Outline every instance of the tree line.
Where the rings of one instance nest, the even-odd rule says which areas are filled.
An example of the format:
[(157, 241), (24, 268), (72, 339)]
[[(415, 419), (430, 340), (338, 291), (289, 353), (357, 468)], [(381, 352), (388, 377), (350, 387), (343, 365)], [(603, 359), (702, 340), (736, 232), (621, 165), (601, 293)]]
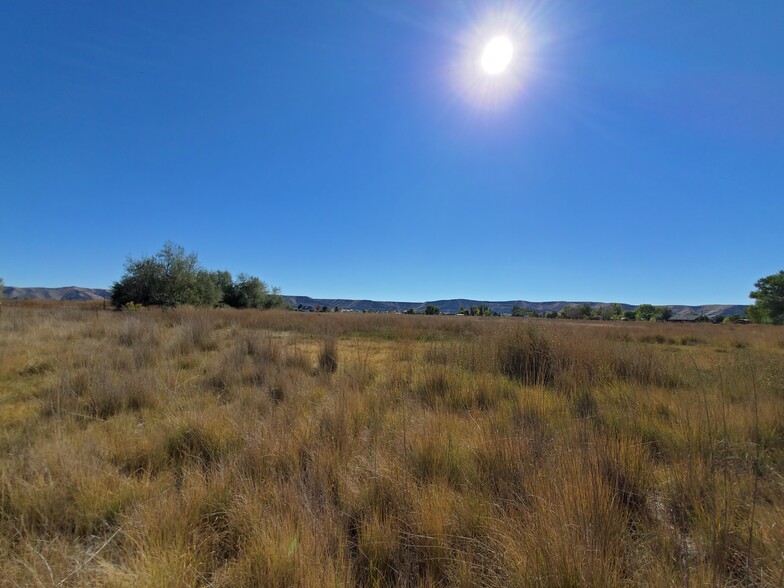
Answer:
[[(642, 321), (659, 320), (668, 320), (672, 315), (671, 309), (664, 307), (659, 307), (648, 304), (641, 305), (634, 310), (624, 310), (620, 304), (604, 305), (594, 308), (587, 304), (575, 306), (566, 306), (560, 311), (555, 311), (540, 313), (533, 309), (526, 308), (516, 305), (512, 307), (511, 314), (514, 317), (547, 318), (620, 320), (638, 320)], [(492, 310), (486, 303), (465, 308), (461, 306), (458, 311), (457, 315), (474, 316), (501, 316), (499, 312)], [(436, 315), (441, 313), (440, 308), (428, 303), (424, 311), (418, 313), (413, 309), (408, 309), (404, 314), (417, 314)]]
[[(534, 309), (526, 308), (516, 305), (512, 307), (511, 313), (513, 317), (581, 319), (624, 320), (630, 320), (649, 321), (653, 319), (658, 320), (668, 320), (672, 315), (671, 309), (664, 307), (659, 307), (644, 303), (633, 310), (624, 310), (620, 304), (604, 305), (595, 308), (587, 304), (574, 306), (566, 306), (560, 311), (538, 312)], [(472, 306), (468, 308), (460, 308), (458, 314), (473, 316), (500, 316), (497, 312), (491, 310), (488, 305), (484, 305)]]
[(265, 309), (284, 306), (278, 288), (271, 288), (257, 277), (241, 273), (235, 278), (227, 271), (210, 271), (200, 266), (196, 253), (188, 253), (180, 246), (167, 241), (158, 253), (151, 256), (127, 260), (123, 276), (111, 287), (111, 302), (117, 308), (125, 308), (137, 305), (145, 306), (174, 307), (184, 305), (211, 307), (227, 306), (237, 308), (252, 308)]
[(662, 306), (655, 306), (651, 304), (642, 304), (634, 309), (626, 310), (618, 303), (609, 305), (604, 305), (594, 308), (587, 304), (572, 306), (567, 306), (557, 313), (551, 312), (544, 316), (551, 318), (584, 319), (615, 320), (640, 321), (649, 321), (653, 320), (662, 321), (669, 320), (673, 314), (670, 308)]

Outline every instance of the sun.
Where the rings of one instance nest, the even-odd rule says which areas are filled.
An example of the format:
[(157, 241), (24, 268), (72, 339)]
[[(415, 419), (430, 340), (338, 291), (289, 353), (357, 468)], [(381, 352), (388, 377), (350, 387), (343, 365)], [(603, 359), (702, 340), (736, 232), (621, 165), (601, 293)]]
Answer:
[(533, 76), (537, 74), (537, 65), (540, 51), (547, 39), (537, 24), (532, 13), (523, 13), (510, 8), (478, 16), (456, 38), (459, 45), (451, 70), (457, 93), (474, 107), (499, 111), (524, 99), (529, 90)]
[(481, 65), (483, 70), (489, 75), (497, 75), (503, 73), (511, 63), (514, 52), (513, 45), (509, 38), (503, 35), (494, 36), (485, 46), (481, 58)]

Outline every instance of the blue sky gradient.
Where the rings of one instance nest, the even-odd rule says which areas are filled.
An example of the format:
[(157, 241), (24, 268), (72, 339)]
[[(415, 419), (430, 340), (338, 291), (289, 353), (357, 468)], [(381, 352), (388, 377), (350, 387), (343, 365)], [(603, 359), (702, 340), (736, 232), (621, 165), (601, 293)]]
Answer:
[[(784, 3), (779, 1), (663, 0), (652, 2), (561, 0), (523, 2), (398, 0), (308, 2), (301, 0), (178, 3), (172, 2), (8, 2), (0, 26), (0, 273), (7, 285), (107, 287), (122, 274), (124, 259), (154, 253), (169, 239), (198, 254), (204, 267), (255, 274), (290, 295), (420, 301), (446, 298), (615, 301), (662, 304), (745, 303), (755, 280), (784, 269)], [(483, 83), (473, 39), (509, 25), (515, 34), (517, 67), (507, 81), (479, 96)]]

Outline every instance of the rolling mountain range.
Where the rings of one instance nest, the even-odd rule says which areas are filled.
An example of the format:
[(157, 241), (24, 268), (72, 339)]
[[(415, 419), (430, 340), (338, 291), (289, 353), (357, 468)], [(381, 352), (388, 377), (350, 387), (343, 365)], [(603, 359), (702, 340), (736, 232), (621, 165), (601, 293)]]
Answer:
[[(502, 314), (511, 314), (512, 308), (516, 306), (542, 313), (561, 310), (567, 306), (578, 306), (586, 303), (593, 308), (603, 307), (611, 303), (574, 301), (560, 301), (534, 302), (521, 300), (501, 301), (482, 301), (466, 299), (454, 299), (419, 302), (408, 302), (315, 298), (304, 296), (284, 296), (284, 301), (292, 307), (309, 310), (327, 306), (331, 309), (337, 307), (344, 311), (367, 312), (404, 312), (412, 308), (418, 312), (423, 311), (428, 304), (438, 307), (442, 313), (455, 314), (462, 308), (485, 305), (492, 311)], [(78, 301), (102, 300), (110, 298), (110, 291), (106, 289), (93, 289), (73, 286), (58, 288), (24, 288), (7, 286), (3, 290), (3, 298), (7, 300), (55, 300)], [(730, 305), (710, 304), (697, 306), (679, 305), (668, 305), (675, 315), (688, 312), (713, 318), (745, 313), (746, 305)], [(633, 310), (637, 306), (628, 304), (621, 304), (624, 310)]]
[[(539, 314), (554, 311), (558, 312), (567, 306), (579, 306), (587, 303), (591, 308), (600, 308), (613, 303), (577, 301), (559, 301), (537, 302), (520, 300), (502, 301), (482, 301), (466, 299), (452, 299), (421, 302), (405, 302), (335, 299), (317, 299), (304, 296), (283, 296), (284, 300), (293, 308), (298, 308), (300, 304), (305, 310), (325, 306), (331, 309), (337, 306), (342, 310), (377, 312), (404, 312), (412, 308), (417, 312), (424, 311), (427, 305), (433, 305), (439, 308), (442, 313), (455, 314), (462, 308), (485, 305), (492, 311), (504, 315), (511, 315), (514, 306), (535, 311)], [(688, 312), (706, 316), (710, 318), (745, 313), (746, 305), (728, 305), (713, 304), (696, 306), (682, 305), (667, 305), (675, 315)], [(623, 310), (634, 310), (636, 305), (620, 303)]]
[(84, 301), (109, 299), (111, 295), (110, 291), (106, 289), (93, 289), (74, 286), (57, 288), (23, 287), (15, 287), (7, 286), (3, 288), (2, 298), (6, 300), (29, 300)]

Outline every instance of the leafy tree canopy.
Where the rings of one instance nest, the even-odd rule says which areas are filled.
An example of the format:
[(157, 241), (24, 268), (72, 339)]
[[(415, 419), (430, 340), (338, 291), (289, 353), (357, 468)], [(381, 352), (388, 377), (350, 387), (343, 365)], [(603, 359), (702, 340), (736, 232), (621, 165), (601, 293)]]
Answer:
[(531, 309), (524, 308), (517, 305), (514, 305), (512, 308), (511, 315), (514, 317), (539, 317), (539, 314), (535, 310)]
[(754, 285), (756, 289), (749, 294), (751, 298), (756, 302), (747, 309), (747, 315), (752, 322), (774, 324), (780, 325), (784, 323), (784, 269), (775, 274), (759, 279)]
[(277, 288), (270, 290), (265, 283), (255, 277), (240, 274), (236, 283), (228, 271), (208, 271), (200, 266), (195, 253), (188, 253), (180, 246), (168, 241), (156, 255), (136, 259), (128, 259), (125, 265), (125, 272), (121, 279), (113, 284), (111, 298), (114, 306), (120, 308), (131, 303), (149, 306), (175, 307), (182, 305), (189, 305), (213, 307), (223, 304), (239, 308), (268, 308), (283, 305)]
[(635, 315), (636, 319), (642, 321), (648, 321), (655, 317), (657, 313), (658, 309), (654, 305), (648, 304), (642, 304), (636, 308)]
[(281, 297), (277, 288), (269, 289), (266, 283), (256, 277), (243, 274), (239, 274), (235, 283), (230, 280), (224, 284), (224, 294), (223, 301), (226, 305), (238, 308), (248, 308), (267, 309), (282, 305)]
[(571, 319), (577, 319), (590, 318), (593, 313), (593, 309), (587, 304), (583, 304), (578, 306), (565, 306), (562, 310), (560, 314), (561, 317)]

